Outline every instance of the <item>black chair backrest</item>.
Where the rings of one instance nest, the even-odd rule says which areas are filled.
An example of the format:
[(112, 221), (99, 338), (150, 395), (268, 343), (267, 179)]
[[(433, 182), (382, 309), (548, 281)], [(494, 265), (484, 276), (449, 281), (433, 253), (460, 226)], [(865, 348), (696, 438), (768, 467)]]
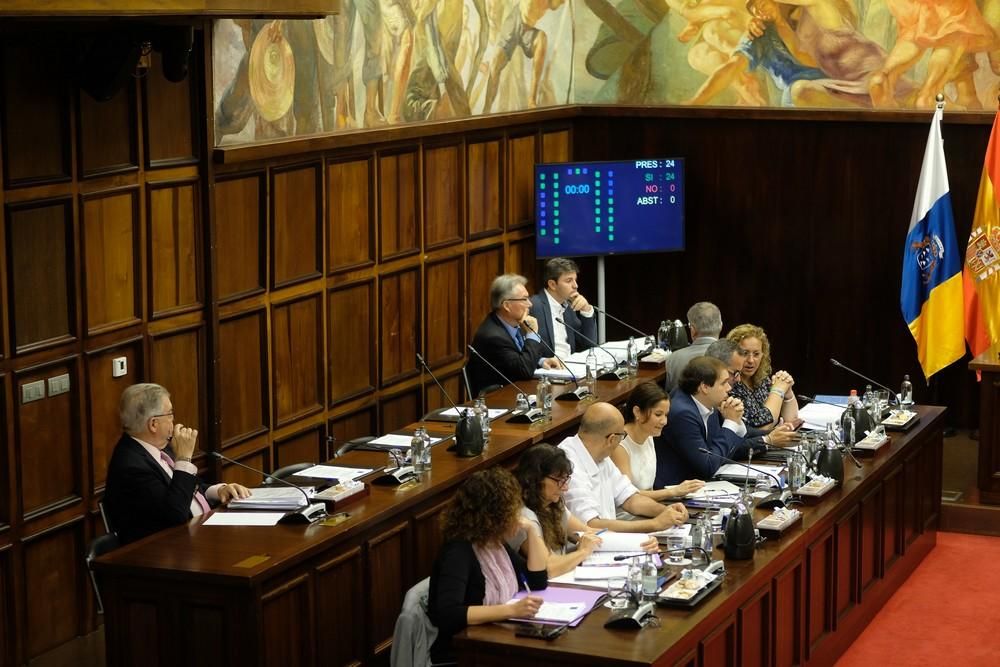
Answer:
[(97, 608), (98, 614), (104, 614), (103, 602), (100, 593), (97, 580), (93, 568), (93, 562), (97, 557), (110, 552), (118, 548), (121, 544), (118, 536), (112, 533), (108, 533), (100, 536), (91, 541), (85, 559), (86, 564), (97, 601)]
[(266, 476), (263, 481), (264, 486), (273, 484), (275, 479), (284, 479), (293, 475), (307, 468), (311, 467), (316, 464), (308, 462), (303, 462), (284, 466)]
[(117, 531), (113, 529), (103, 504), (103, 501), (99, 501), (98, 506), (102, 519), (105, 528), (105, 532), (109, 534), (116, 534)]

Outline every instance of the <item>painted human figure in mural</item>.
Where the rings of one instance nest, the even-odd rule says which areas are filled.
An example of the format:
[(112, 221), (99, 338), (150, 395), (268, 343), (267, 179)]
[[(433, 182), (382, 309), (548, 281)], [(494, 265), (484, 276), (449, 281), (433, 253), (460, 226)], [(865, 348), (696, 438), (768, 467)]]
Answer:
[(877, 107), (896, 108), (901, 104), (894, 93), (898, 79), (930, 51), (925, 78), (917, 93), (913, 105), (922, 108), (929, 108), (947, 83), (954, 81), (960, 96), (957, 102), (964, 107), (978, 108), (979, 104), (971, 76), (977, 67), (971, 54), (996, 49), (996, 36), (993, 29), (985, 21), (974, 0), (884, 0), (897, 23), (897, 38), (884, 65), (871, 79), (870, 90), (873, 102)]
[(769, 74), (773, 83), (782, 93), (782, 104), (789, 107), (792, 103), (791, 93), (792, 86), (798, 82), (823, 79), (826, 75), (815, 66), (815, 62), (810, 55), (798, 49), (798, 43), (793, 30), (782, 14), (778, 5), (774, 0), (748, 0), (746, 5), (752, 16), (747, 32), (730, 58), (712, 73), (695, 94), (686, 104), (707, 104), (716, 96), (728, 88), (737, 77), (760, 68)]
[(548, 37), (545, 32), (536, 27), (537, 22), (550, 10), (555, 10), (562, 6), (566, 0), (518, 0), (516, 7), (511, 7), (502, 26), (498, 41), (499, 50), (495, 55), (490, 66), (483, 113), (487, 113), (491, 111), (499, 86), (500, 76), (517, 48), (521, 48), (525, 56), (532, 61), (532, 77), (526, 107), (531, 108), (537, 107), (539, 89), (546, 62)]
[[(689, 44), (687, 55), (688, 62), (693, 69), (709, 77), (728, 61), (746, 33), (752, 16), (746, 7), (745, 0), (666, 0), (672, 11), (685, 19), (689, 23), (677, 35), (678, 40)], [(741, 72), (733, 78), (731, 85), (741, 104), (752, 106), (766, 106), (768, 102), (766, 93), (755, 76), (749, 72)]]

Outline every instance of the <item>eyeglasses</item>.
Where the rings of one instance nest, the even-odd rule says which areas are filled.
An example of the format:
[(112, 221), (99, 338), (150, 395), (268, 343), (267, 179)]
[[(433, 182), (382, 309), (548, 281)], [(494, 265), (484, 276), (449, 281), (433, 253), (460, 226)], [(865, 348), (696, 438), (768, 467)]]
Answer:
[(169, 417), (173, 418), (174, 416), (174, 411), (172, 410), (169, 412), (160, 414), (152, 415), (149, 419), (158, 418)]
[(560, 488), (565, 489), (568, 487), (570, 480), (570, 476), (559, 477), (551, 476), (551, 475), (546, 477), (551, 480), (557, 484)]
[(512, 298), (506, 299), (503, 301), (508, 302), (530, 302), (530, 297), (521, 297), (519, 298)]
[(619, 442), (625, 438), (627, 434), (626, 432), (614, 432), (606, 435), (605, 438), (610, 438)]
[(731, 380), (735, 380), (739, 378), (741, 372), (740, 370), (736, 370), (728, 369), (729, 376)]

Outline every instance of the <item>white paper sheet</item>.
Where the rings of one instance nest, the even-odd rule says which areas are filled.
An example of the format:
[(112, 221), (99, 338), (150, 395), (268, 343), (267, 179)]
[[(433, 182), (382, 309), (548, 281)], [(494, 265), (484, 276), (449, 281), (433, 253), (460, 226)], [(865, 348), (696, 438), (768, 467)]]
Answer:
[(649, 540), (649, 535), (642, 533), (623, 533), (605, 530), (598, 535), (601, 539), (601, 543), (596, 550), (602, 552), (606, 551), (625, 552), (634, 553), (643, 551), (641, 544)]
[[(378, 445), (396, 448), (409, 448), (411, 443), (412, 434), (387, 434), (371, 441), (371, 445)], [(429, 444), (433, 445), (444, 440), (446, 437), (432, 437)]]
[(274, 526), (286, 514), (282, 512), (215, 512), (201, 525), (208, 526)]
[[(575, 602), (571, 603), (561, 602), (543, 602), (532, 620), (568, 623), (574, 620), (583, 614), (586, 609), (586, 603), (582, 602)], [(511, 600), (512, 603), (517, 600)]]
[[(509, 411), (508, 409), (500, 408), (488, 408), (488, 415), (490, 420), (496, 419)], [(457, 410), (453, 407), (441, 412), (441, 416), (458, 417), (460, 416), (459, 410)], [(465, 408), (460, 408), (460, 410), (470, 410), (471, 415), (471, 407), (467, 407)]]
[(839, 424), (840, 420), (845, 408), (831, 405), (817, 403), (813, 402), (803, 407), (799, 408), (798, 417), (804, 420), (803, 427), (808, 429), (825, 431), (827, 423)]
[(374, 468), (362, 468), (322, 465), (316, 465), (299, 472), (295, 474), (302, 477), (313, 477), (327, 479), (336, 479), (340, 482), (357, 479), (373, 472)]

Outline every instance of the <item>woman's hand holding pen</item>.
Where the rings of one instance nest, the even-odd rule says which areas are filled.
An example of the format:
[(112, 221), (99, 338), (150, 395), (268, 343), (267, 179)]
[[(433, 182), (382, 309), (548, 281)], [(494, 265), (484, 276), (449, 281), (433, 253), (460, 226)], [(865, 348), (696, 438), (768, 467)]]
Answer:
[(535, 596), (530, 594), (523, 598), (513, 601), (507, 605), (511, 608), (510, 618), (533, 618), (538, 612), (543, 601), (541, 597)]

